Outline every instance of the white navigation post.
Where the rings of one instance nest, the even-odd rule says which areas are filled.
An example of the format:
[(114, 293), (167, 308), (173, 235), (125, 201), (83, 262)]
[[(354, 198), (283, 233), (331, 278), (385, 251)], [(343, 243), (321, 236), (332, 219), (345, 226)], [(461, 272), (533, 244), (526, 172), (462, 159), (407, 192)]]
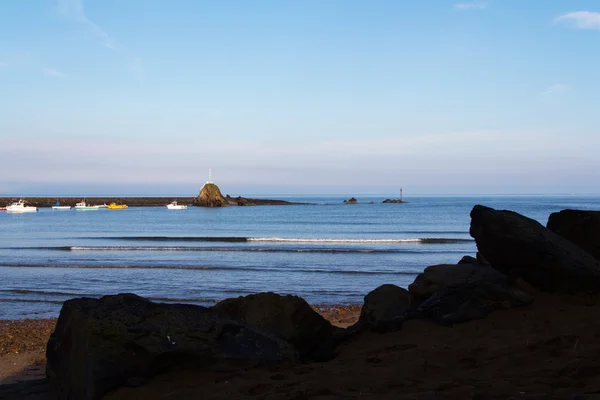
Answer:
[(400, 201), (402, 201), (402, 188), (400, 188)]
[(207, 182), (205, 182), (211, 184), (213, 183), (211, 179), (211, 168), (209, 168), (209, 177)]

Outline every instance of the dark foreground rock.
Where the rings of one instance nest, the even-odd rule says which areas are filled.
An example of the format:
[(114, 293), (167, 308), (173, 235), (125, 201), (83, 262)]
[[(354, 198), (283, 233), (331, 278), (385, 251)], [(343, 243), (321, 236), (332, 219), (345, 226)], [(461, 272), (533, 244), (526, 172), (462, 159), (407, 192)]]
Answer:
[(366, 329), (382, 332), (399, 329), (404, 319), (404, 316), (408, 310), (415, 307), (415, 300), (408, 291), (393, 284), (386, 284), (377, 288), (366, 295), (364, 299), (364, 304), (358, 321), (355, 328), (359, 330)]
[(356, 198), (352, 197), (350, 199), (344, 200), (344, 203), (347, 204), (357, 204), (358, 202)]
[(597, 259), (600, 260), (600, 211), (592, 211), (572, 210), (569, 209), (551, 214), (548, 220), (547, 228), (577, 245), (588, 252)]
[(484, 318), (491, 312), (496, 310), (522, 306), (529, 304), (533, 300), (531, 296), (511, 286), (507, 276), (492, 268), (475, 263), (465, 263), (453, 265), (438, 265), (427, 267), (415, 280), (409, 287), (409, 292), (415, 297), (424, 301), (411, 316), (429, 318), (439, 324), (446, 325), (459, 323)]
[(430, 318), (435, 322), (442, 325), (449, 325), (484, 318), (492, 311), (524, 306), (529, 304), (534, 300), (531, 296), (517, 289), (506, 284), (487, 282), (483, 281), (463, 285), (446, 287), (435, 292), (418, 307), (417, 314), (423, 317)]
[(297, 350), (301, 358), (306, 361), (323, 361), (332, 358), (334, 345), (333, 333), (334, 329), (331, 324), (316, 312), (312, 308), (305, 300), (297, 296), (287, 295), (283, 296), (270, 292), (255, 294), (222, 301), (216, 304), (213, 309), (234, 319), (277, 335), (292, 344)]
[(423, 272), (418, 275), (413, 283), (409, 285), (408, 289), (411, 294), (418, 298), (425, 299), (442, 289), (484, 282), (495, 283), (507, 283), (508, 279), (505, 275), (492, 268), (474, 263), (463, 263), (461, 264), (443, 264), (426, 267)]
[(597, 291), (600, 287), (600, 262), (581, 248), (533, 220), (511, 211), (498, 211), (478, 204), (472, 209), (470, 234), (476, 241), (479, 250), (492, 267), (512, 277), (521, 277), (532, 286), (543, 290), (573, 292), (585, 290)]
[(155, 374), (175, 369), (231, 370), (271, 362), (294, 359), (294, 349), (286, 342), (244, 325), (205, 307), (180, 304), (158, 304), (131, 294), (104, 296), (100, 299), (82, 298), (70, 300), (64, 303), (55, 329), (47, 345), (47, 377), (52, 394), (59, 399), (98, 399), (114, 388), (126, 385), (138, 385)]

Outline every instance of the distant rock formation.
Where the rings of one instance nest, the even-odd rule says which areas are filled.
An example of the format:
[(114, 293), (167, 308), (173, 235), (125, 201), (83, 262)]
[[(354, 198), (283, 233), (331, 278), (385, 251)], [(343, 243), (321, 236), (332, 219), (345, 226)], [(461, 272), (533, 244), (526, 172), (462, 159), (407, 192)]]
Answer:
[(383, 203), (391, 203), (395, 204), (400, 203), (405, 203), (407, 202), (400, 199), (387, 199), (382, 202)]
[(347, 204), (357, 204), (357, 202), (358, 202), (356, 198), (352, 197), (350, 199), (346, 200), (344, 200), (344, 203)]
[(250, 199), (240, 196), (233, 198), (228, 194), (227, 194), (225, 198), (227, 202), (229, 205), (246, 206), (256, 206), (257, 204)]
[(199, 195), (194, 200), (193, 205), (203, 207), (220, 207), (229, 205), (228, 201), (224, 198), (218, 186), (213, 183), (207, 183), (201, 188)]

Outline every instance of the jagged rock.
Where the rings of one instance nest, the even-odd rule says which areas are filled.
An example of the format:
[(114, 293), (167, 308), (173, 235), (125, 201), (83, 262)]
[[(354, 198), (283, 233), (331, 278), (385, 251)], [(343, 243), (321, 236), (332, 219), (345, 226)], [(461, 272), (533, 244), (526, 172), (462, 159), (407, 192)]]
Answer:
[(431, 296), (438, 291), (447, 288), (480, 283), (485, 282), (497, 284), (502, 284), (508, 282), (507, 276), (492, 268), (475, 263), (461, 264), (445, 264), (430, 266), (417, 276), (415, 280), (408, 288), (409, 292), (416, 297), (421, 299), (425, 299)]
[(335, 344), (332, 334), (334, 330), (331, 324), (315, 311), (310, 306), (305, 300), (297, 296), (287, 295), (283, 296), (271, 292), (248, 295), (222, 301), (216, 304), (213, 308), (217, 311), (230, 317), (277, 335), (293, 345), (303, 360), (322, 361), (332, 358)]
[(227, 206), (228, 204), (227, 200), (223, 196), (218, 186), (213, 183), (206, 183), (201, 189), (199, 195), (195, 198), (193, 203), (195, 206), (208, 207), (218, 207)]
[(488, 207), (477, 205), (472, 209), (470, 234), (476, 241), (479, 250), (492, 267), (512, 277), (520, 276), (533, 287), (548, 291), (562, 291), (571, 292), (583, 290), (599, 291), (600, 287), (600, 262), (584, 250), (533, 220), (511, 211), (498, 211)]
[(588, 252), (597, 259), (600, 260), (600, 211), (592, 211), (572, 210), (569, 209), (551, 214), (547, 224), (547, 228), (577, 245)]
[(382, 202), (382, 203), (386, 203), (397, 204), (405, 203), (407, 202), (400, 199), (387, 199)]
[(460, 264), (477, 264), (478, 262), (478, 260), (472, 256), (466, 255), (461, 258), (461, 260), (457, 263)]
[(530, 304), (533, 300), (531, 296), (506, 284), (481, 281), (462, 285), (445, 287), (435, 292), (417, 308), (417, 316), (430, 318), (435, 322), (442, 325), (449, 325), (484, 318), (491, 312), (495, 310), (524, 306)]
[(416, 301), (407, 290), (392, 284), (384, 284), (367, 294), (364, 299), (364, 304), (358, 321), (356, 327), (360, 329), (370, 329), (378, 331), (392, 331), (398, 329), (403, 321), (403, 317), (408, 310), (412, 308), (416, 308)]
[(350, 199), (346, 200), (344, 200), (344, 203), (347, 204), (357, 204), (357, 202), (358, 202), (356, 198), (352, 197)]
[(246, 326), (209, 308), (191, 305), (154, 303), (131, 293), (103, 297), (99, 299), (79, 298), (66, 301), (63, 305), (55, 329), (48, 342), (46, 372), (53, 398), (82, 400), (99, 399), (107, 392), (130, 382), (134, 384), (158, 373), (174, 369), (191, 368), (229, 370), (288, 359), (293, 360), (295, 352), (291, 345), (275, 337)]

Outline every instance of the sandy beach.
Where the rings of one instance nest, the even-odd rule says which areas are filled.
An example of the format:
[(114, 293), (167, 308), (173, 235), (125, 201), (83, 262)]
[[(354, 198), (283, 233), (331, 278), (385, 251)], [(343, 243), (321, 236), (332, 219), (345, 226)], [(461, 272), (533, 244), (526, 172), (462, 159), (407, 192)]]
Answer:
[[(8, 320), (0, 321), (0, 385), (45, 378), (45, 358), (46, 344), (50, 335), (54, 328), (56, 319), (27, 319), (12, 321)], [(312, 307), (335, 326), (345, 328), (355, 323), (360, 315), (361, 305), (339, 306), (330, 305), (326, 306), (321, 305)]]
[[(485, 319), (447, 327), (443, 327), (424, 320), (407, 321), (400, 331), (383, 334), (366, 332), (341, 345), (335, 358), (329, 362), (298, 365), (274, 365), (227, 374), (214, 372), (173, 372), (158, 376), (140, 387), (119, 389), (104, 398), (116, 400), (137, 398), (150, 399), (221, 399), (244, 398), (271, 399), (555, 399), (600, 399), (600, 383), (597, 360), (600, 355), (599, 332), (600, 299), (596, 296), (550, 294), (535, 292), (535, 302), (527, 307), (494, 312)], [(3, 383), (43, 377), (44, 345), (54, 320), (3, 322), (1, 326), (2, 353), (0, 357), (1, 378)], [(318, 311), (336, 325), (346, 326), (357, 318), (361, 306), (345, 307), (319, 307)]]

